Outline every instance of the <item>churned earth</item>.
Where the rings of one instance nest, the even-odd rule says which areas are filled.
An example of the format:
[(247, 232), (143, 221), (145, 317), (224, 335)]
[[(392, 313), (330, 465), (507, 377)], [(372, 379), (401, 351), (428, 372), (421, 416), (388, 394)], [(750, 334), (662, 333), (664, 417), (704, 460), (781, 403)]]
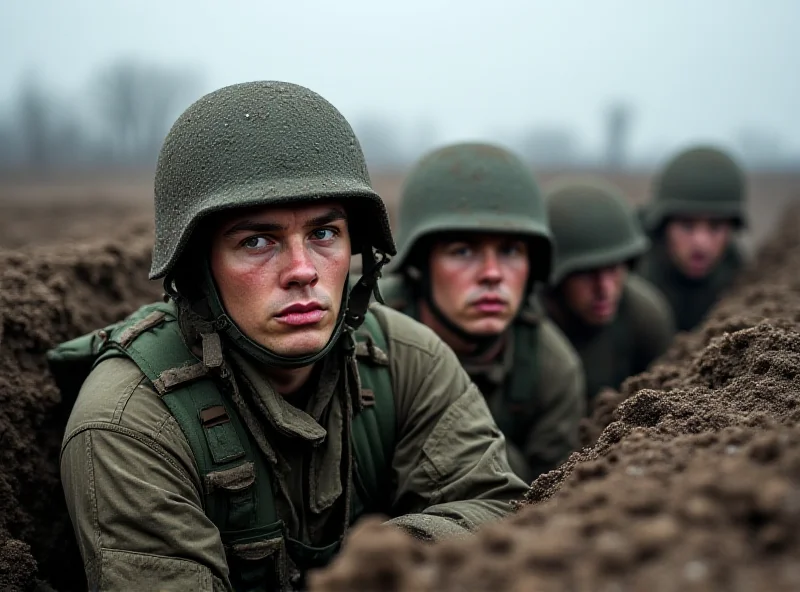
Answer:
[(51, 346), (123, 317), (139, 305), (160, 297), (160, 286), (146, 281), (151, 255), (152, 236), (137, 225), (120, 223), (119, 238), (83, 242), (77, 245), (32, 247), (17, 251), (0, 251), (0, 468), (0, 590), (49, 590), (43, 582), (48, 582), (57, 590), (85, 590), (81, 562), (63, 499), (58, 470), (59, 449), (70, 406), (60, 395), (48, 373), (44, 354)]
[(558, 469), (536, 479), (515, 515), (466, 541), (425, 545), (398, 534), (388, 535), (374, 519), (355, 528), (337, 561), (310, 580), (314, 592), (357, 590), (438, 591), (490, 590), (494, 591), (695, 591), (800, 590), (800, 275), (800, 211), (787, 218), (727, 298), (713, 311), (703, 329), (679, 337), (670, 351), (647, 372), (626, 381), (621, 393), (607, 392), (583, 430), (586, 447)]
[[(375, 521), (366, 521), (352, 536), (339, 560), (312, 580), (314, 590), (646, 590), (775, 590), (800, 588), (800, 430), (797, 426), (800, 360), (800, 280), (793, 271), (800, 267), (800, 214), (788, 215), (737, 286), (699, 332), (680, 336), (663, 360), (646, 373), (630, 379), (618, 393), (608, 392), (584, 427), (585, 448), (560, 469), (536, 480), (516, 515), (465, 542), (423, 546), (397, 533), (377, 533)], [(146, 280), (152, 245), (151, 199), (132, 183), (112, 195), (100, 186), (94, 198), (64, 205), (56, 197), (62, 186), (54, 186), (52, 197), (0, 203), (0, 590), (85, 590), (82, 567), (64, 504), (58, 473), (58, 452), (71, 402), (62, 400), (47, 371), (44, 353), (56, 344), (116, 320), (161, 295), (161, 285)]]

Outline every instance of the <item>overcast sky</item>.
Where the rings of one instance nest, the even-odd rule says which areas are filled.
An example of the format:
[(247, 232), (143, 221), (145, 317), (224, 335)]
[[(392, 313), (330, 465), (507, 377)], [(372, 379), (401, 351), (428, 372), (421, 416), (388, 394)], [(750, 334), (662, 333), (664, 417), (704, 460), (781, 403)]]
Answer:
[(201, 69), (206, 90), (250, 79), (283, 79), (308, 86), (332, 101), (351, 121), (369, 115), (387, 116), (408, 129), (424, 118), (435, 123), (440, 141), (492, 136), (536, 124), (573, 127), (589, 149), (601, 144), (604, 106), (621, 98), (635, 105), (633, 148), (644, 152), (696, 140), (732, 141), (744, 127), (778, 133), (794, 152), (800, 152), (800, 0), (449, 0), (296, 0), (277, 2), (273, 0), (0, 0), (0, 101), (9, 101), (22, 75), (32, 69), (61, 92), (78, 95), (98, 68), (117, 56), (134, 56)]

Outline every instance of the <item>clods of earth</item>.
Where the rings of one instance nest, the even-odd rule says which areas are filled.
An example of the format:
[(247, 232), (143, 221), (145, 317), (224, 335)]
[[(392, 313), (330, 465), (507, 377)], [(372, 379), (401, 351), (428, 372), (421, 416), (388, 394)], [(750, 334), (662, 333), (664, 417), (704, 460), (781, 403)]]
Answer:
[[(619, 392), (606, 391), (582, 429), (585, 447), (560, 468), (537, 479), (512, 516), (462, 541), (426, 544), (385, 528), (373, 517), (356, 526), (339, 557), (326, 569), (313, 574), (310, 587), (317, 592), (356, 590), (437, 591), (457, 590), (622, 591), (798, 590), (800, 586), (800, 281), (800, 212), (793, 212), (763, 247), (750, 267), (700, 330), (679, 336), (670, 351), (647, 372), (628, 379)], [(161, 286), (146, 280), (153, 236), (148, 225), (119, 223), (111, 238), (32, 245), (0, 253), (0, 590), (85, 590), (82, 568), (59, 483), (58, 454), (70, 405), (62, 400), (47, 371), (43, 353), (53, 345), (111, 322), (161, 295)]]

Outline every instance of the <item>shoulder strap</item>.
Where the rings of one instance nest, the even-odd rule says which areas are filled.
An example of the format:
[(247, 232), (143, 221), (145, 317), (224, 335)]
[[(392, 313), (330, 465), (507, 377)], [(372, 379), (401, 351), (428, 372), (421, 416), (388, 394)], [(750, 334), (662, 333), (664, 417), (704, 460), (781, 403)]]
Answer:
[(504, 396), (506, 409), (504, 426), (500, 426), (510, 441), (519, 446), (524, 444), (530, 419), (535, 413), (538, 406), (539, 376), (540, 325), (538, 319), (524, 318), (514, 324), (514, 347), (512, 367)]
[(539, 366), (539, 330), (540, 326), (538, 318), (526, 317), (515, 324), (514, 333), (514, 349), (513, 364), (508, 392), (508, 396), (512, 403), (519, 405), (529, 405), (534, 402), (535, 397), (531, 394), (538, 392)]
[(396, 442), (396, 414), (389, 367), (388, 344), (383, 330), (373, 312), (369, 310), (362, 326), (356, 334), (356, 353), (361, 389), (362, 409), (353, 421), (353, 439), (356, 467), (355, 474), (360, 481), (365, 504), (372, 511), (388, 510), (386, 497), (391, 490), (392, 461)]
[[(628, 359), (632, 360), (637, 354), (635, 346), (636, 340), (635, 332), (637, 327), (636, 323), (631, 324), (629, 317), (631, 306), (630, 299), (636, 297), (629, 285), (625, 285), (623, 289), (623, 295), (620, 300), (616, 317), (612, 324), (613, 340), (616, 356), (614, 373), (626, 374), (625, 369), (620, 369), (619, 359)], [(620, 384), (615, 385), (615, 388), (619, 388)], [(620, 375), (620, 380), (624, 379)]]
[(172, 308), (166, 305), (142, 310), (114, 329), (107, 342), (104, 355), (125, 355), (132, 359), (151, 382), (178, 423), (189, 443), (203, 484), (207, 516), (222, 530), (237, 530), (277, 520), (269, 473), (253, 450), (241, 421), (215, 380), (185, 343)]

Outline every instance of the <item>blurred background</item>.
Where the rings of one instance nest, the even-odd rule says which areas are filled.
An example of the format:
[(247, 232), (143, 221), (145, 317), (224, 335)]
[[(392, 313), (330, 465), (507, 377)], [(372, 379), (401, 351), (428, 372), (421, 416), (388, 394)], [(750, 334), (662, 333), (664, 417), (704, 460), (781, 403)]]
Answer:
[(189, 103), (220, 86), (255, 79), (280, 79), (308, 86), (335, 104), (354, 126), (367, 156), (374, 183), (392, 210), (406, 169), (429, 148), (456, 140), (483, 140), (506, 144), (531, 164), (543, 184), (566, 172), (589, 172), (609, 177), (636, 203), (647, 199), (653, 173), (671, 153), (695, 142), (712, 142), (734, 153), (750, 173), (751, 209), (756, 217), (750, 240), (758, 240), (771, 226), (785, 200), (800, 196), (800, 3), (795, 0), (500, 0), (490, 3), (465, 0), (406, 0), (402, 2), (295, 0), (291, 2), (186, 0), (109, 2), (102, 0), (4, 0), (0, 5), (0, 211), (0, 247), (89, 235), (108, 217), (152, 217), (152, 172), (160, 145), (172, 122)]

